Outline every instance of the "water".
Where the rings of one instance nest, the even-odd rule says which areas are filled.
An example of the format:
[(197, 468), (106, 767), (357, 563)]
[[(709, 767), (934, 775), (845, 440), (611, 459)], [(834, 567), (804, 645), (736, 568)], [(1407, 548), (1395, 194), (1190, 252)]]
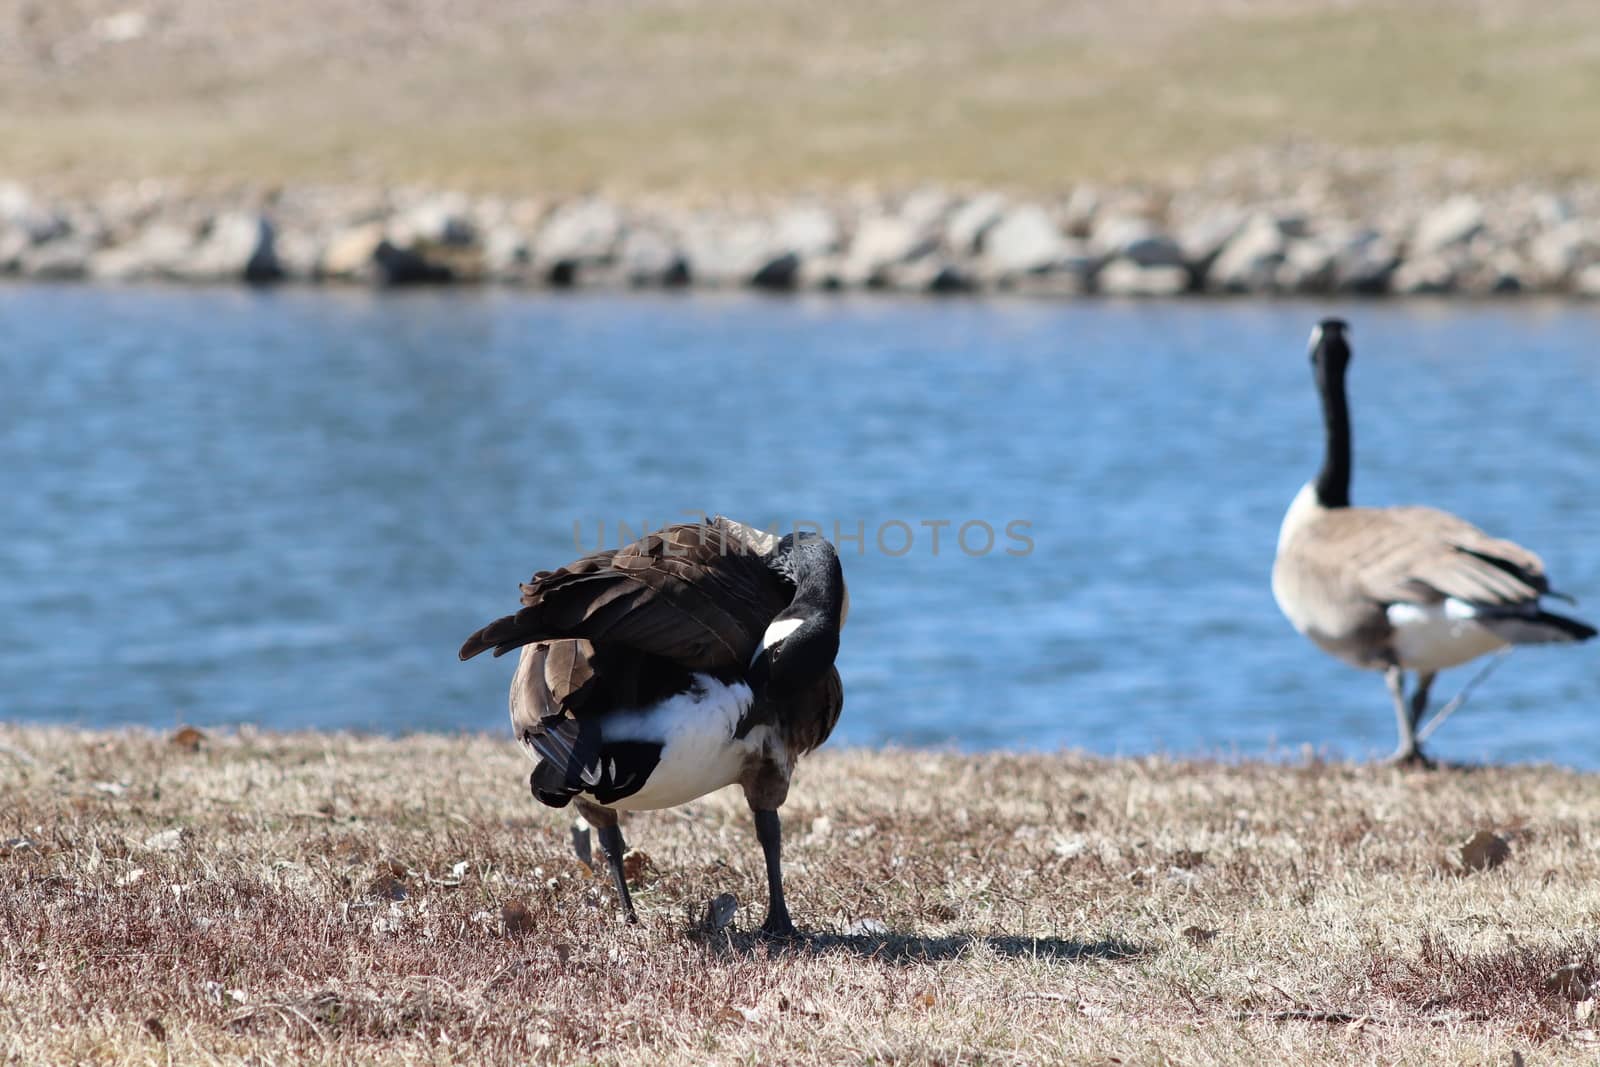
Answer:
[[(1434, 503), (1538, 549), (1558, 582), (1600, 610), (1599, 313), (1582, 307), (968, 302), (446, 293), (409, 295), (11, 287), (0, 289), (0, 717), (91, 724), (239, 723), (406, 731), (503, 728), (509, 660), (456, 662), (458, 642), (481, 623), (514, 607), (520, 578), (575, 557), (574, 520), (586, 545), (702, 508), (757, 522), (811, 520), (867, 531), (866, 551), (844, 546), (853, 607), (840, 660), (848, 701), (838, 736), (846, 743), (1264, 754), (1388, 752), (1395, 730), (1382, 679), (1337, 665), (1294, 634), (1275, 609), (1267, 583), (1280, 514), (1319, 460), (1319, 428), (1303, 343), (1316, 316), (1340, 311), (1353, 321), (1357, 501)], [(1600, 647), (1519, 650), (1434, 740), (1444, 757), (1600, 765)], [(972, 557), (952, 540), (969, 520), (995, 528), (995, 549)], [(1017, 520), (1033, 544), (1026, 556), (1004, 528)], [(1467, 679), (1469, 667), (1442, 676), (1441, 699)], [(950, 519), (935, 556), (928, 525)]]

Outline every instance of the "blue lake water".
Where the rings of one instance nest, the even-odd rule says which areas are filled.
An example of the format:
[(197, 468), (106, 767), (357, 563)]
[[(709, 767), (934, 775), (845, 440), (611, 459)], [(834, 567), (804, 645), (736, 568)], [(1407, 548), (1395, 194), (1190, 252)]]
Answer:
[[(406, 294), (9, 286), (0, 294), (0, 718), (93, 724), (246, 723), (407, 731), (503, 728), (511, 660), (456, 662), (462, 637), (515, 605), (519, 579), (577, 556), (575, 521), (584, 547), (703, 510), (757, 523), (814, 521), (866, 539), (842, 546), (853, 602), (840, 662), (848, 699), (837, 738), (849, 743), (1231, 754), (1387, 754), (1395, 729), (1382, 679), (1332, 662), (1291, 631), (1267, 586), (1280, 514), (1319, 461), (1320, 428), (1303, 345), (1312, 322), (1330, 312), (1353, 321), (1357, 502), (1437, 504), (1541, 551), (1555, 580), (1600, 617), (1600, 310), (1575, 306), (1226, 303), (1147, 304), (529, 295), (485, 291)], [(1600, 645), (1517, 651), (1434, 740), (1447, 758), (1600, 763)], [(971, 555), (954, 540), (963, 522), (993, 527), (994, 549)], [(1448, 671), (1434, 692), (1444, 699), (1473, 673)], [(970, 526), (966, 548), (983, 549), (984, 526)]]

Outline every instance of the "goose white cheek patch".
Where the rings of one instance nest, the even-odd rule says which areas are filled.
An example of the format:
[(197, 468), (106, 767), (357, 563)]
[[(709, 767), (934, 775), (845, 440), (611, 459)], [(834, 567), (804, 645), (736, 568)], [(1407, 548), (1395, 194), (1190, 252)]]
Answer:
[(764, 651), (780, 642), (790, 635), (804, 623), (802, 619), (781, 619), (772, 622), (766, 630), (759, 646), (752, 658), (753, 663)]

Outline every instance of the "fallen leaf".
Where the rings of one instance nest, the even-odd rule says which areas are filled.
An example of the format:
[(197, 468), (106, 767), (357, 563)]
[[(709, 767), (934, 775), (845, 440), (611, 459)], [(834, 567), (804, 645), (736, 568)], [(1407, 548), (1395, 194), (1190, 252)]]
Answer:
[(1504, 863), (1510, 854), (1510, 846), (1504, 838), (1489, 830), (1479, 830), (1466, 842), (1460, 847), (1459, 854), (1462, 867), (1469, 871), (1485, 871), (1494, 869)]
[(738, 907), (737, 898), (731, 893), (723, 893), (708, 902), (705, 914), (701, 924), (703, 931), (712, 934), (717, 933), (727, 928), (734, 918)]
[(91, 788), (106, 795), (116, 797), (124, 795), (128, 788), (124, 783), (106, 781), (91, 782)]
[(1582, 965), (1574, 963), (1562, 967), (1546, 977), (1544, 984), (1547, 992), (1564, 997), (1575, 1002), (1587, 1001), (1589, 994), (1589, 987), (1582, 975)]
[(145, 869), (140, 867), (136, 867), (127, 871), (117, 879), (116, 884), (119, 887), (128, 887), (133, 885), (142, 879), (145, 873)]
[(637, 887), (641, 885), (647, 875), (654, 874), (654, 863), (650, 856), (642, 850), (636, 849), (630, 849), (623, 856), (623, 868), (625, 879), (629, 884)]
[(1203, 928), (1195, 925), (1191, 925), (1182, 931), (1183, 936), (1192, 944), (1196, 946), (1203, 946), (1212, 941), (1217, 936), (1218, 930)]
[(178, 730), (170, 737), (169, 742), (174, 746), (189, 752), (198, 752), (206, 738), (205, 734), (200, 730), (192, 726), (184, 726)]
[(159, 1042), (165, 1042), (167, 1038), (166, 1030), (161, 1020), (155, 1017), (150, 1017), (145, 1020), (143, 1024), (144, 1028), (153, 1038)]
[(934, 1007), (937, 1002), (937, 996), (931, 989), (925, 988), (913, 994), (911, 1000), (912, 1004), (923, 1009), (928, 1009)]
[(887, 924), (880, 920), (873, 918), (865, 918), (851, 923), (844, 928), (843, 932), (844, 936), (859, 937), (884, 936), (890, 932)]
[(759, 1013), (756, 1009), (739, 1007), (729, 1004), (722, 1007), (715, 1016), (716, 1021), (739, 1024), (756, 1022), (759, 1018)]
[(502, 905), (501, 918), (507, 936), (519, 936), (532, 932), (534, 925), (532, 913), (520, 900), (511, 900)]

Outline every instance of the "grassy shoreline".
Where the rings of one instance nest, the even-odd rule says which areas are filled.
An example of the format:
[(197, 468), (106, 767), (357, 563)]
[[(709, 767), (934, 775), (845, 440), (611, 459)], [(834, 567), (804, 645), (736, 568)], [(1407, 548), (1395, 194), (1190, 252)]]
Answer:
[(878, 4), (646, 0), (592, 6), (563, 0), (514, 5), (468, 0), (449, 5), (359, 0), (334, 7), (297, 0), (261, 5), (174, 0), (131, 7), (120, 0), (63, 0), (20, 6), (0, 40), (0, 174), (63, 181), (152, 176), (255, 181), (413, 182), (477, 190), (567, 193), (591, 188), (777, 191), (939, 181), (1049, 190), (1078, 182), (1160, 178), (1255, 144), (1308, 136), (1361, 149), (1430, 143), (1446, 154), (1483, 154), (1511, 176), (1592, 173), (1600, 161), (1593, 97), (1600, 75), (1597, 22), (1579, 0), (1246, 0), (1221, 6), (1189, 0), (1111, 6), (1094, 0), (1008, 0), (979, 6), (952, 0), (887, 0)]
[[(0, 1053), (8, 1062), (657, 1063), (1369, 1062), (1595, 1058), (1600, 1046), (1586, 991), (1551, 974), (1572, 963), (1581, 982), (1600, 981), (1599, 777), (1539, 766), (1412, 773), (1374, 766), (825, 750), (804, 765), (785, 812), (791, 906), (808, 942), (776, 949), (751, 938), (764, 904), (759, 848), (735, 791), (629, 821), (643, 926), (620, 926), (608, 888), (569, 857), (566, 814), (538, 807), (526, 793), (526, 761), (497, 737), (220, 733), (196, 737), (0, 725)], [(1510, 856), (1492, 870), (1464, 869), (1460, 844), (1480, 830), (1507, 842)], [(710, 898), (725, 891), (743, 902), (730, 930), (710, 935), (694, 926)]]

